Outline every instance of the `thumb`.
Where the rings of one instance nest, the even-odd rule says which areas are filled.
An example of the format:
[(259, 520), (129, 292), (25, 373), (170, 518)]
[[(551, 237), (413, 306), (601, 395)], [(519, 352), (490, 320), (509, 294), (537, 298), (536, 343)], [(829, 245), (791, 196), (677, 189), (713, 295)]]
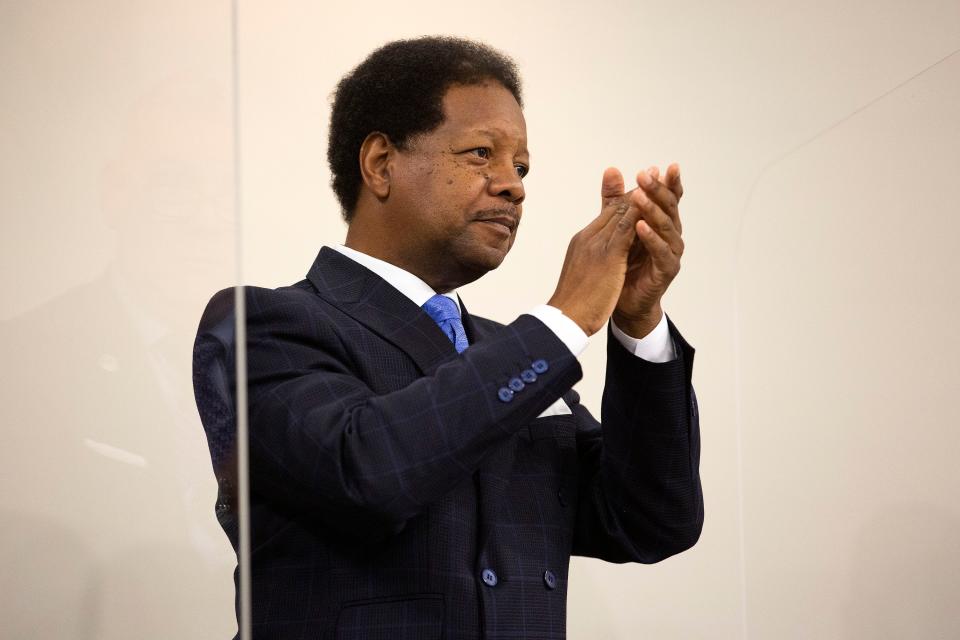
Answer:
[(624, 181), (621, 173), (616, 167), (609, 167), (604, 171), (602, 180), (601, 195), (602, 199), (620, 196), (624, 195)]

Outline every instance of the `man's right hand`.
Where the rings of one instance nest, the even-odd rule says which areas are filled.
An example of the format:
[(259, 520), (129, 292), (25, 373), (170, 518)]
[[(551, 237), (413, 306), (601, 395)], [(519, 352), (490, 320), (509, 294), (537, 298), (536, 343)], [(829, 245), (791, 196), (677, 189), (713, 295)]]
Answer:
[(636, 190), (625, 194), (622, 174), (616, 168), (609, 168), (604, 171), (601, 193), (602, 206), (600, 214), (572, 238), (569, 244), (556, 289), (548, 304), (559, 309), (580, 326), (588, 336), (603, 328), (615, 308), (623, 286), (627, 268), (629, 251), (637, 237), (636, 224), (642, 215)]

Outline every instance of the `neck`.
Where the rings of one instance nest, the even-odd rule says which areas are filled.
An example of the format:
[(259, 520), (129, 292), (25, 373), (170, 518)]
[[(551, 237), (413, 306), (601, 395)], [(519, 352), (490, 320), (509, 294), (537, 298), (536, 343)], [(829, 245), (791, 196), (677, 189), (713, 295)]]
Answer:
[(461, 269), (443, 262), (441, 257), (417, 247), (412, 247), (396, 241), (399, 235), (394, 236), (387, 242), (382, 232), (368, 233), (356, 219), (350, 226), (344, 244), (347, 247), (392, 264), (418, 277), (429, 285), (436, 293), (447, 293), (479, 278), (482, 274), (472, 276), (461, 273)]

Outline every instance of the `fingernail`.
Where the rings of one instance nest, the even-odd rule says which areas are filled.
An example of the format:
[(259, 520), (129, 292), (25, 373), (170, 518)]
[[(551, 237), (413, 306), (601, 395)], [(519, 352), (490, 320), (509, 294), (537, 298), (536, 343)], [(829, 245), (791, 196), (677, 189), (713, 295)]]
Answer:
[(652, 181), (652, 179), (649, 174), (645, 172), (638, 173), (638, 181), (643, 187), (649, 186)]

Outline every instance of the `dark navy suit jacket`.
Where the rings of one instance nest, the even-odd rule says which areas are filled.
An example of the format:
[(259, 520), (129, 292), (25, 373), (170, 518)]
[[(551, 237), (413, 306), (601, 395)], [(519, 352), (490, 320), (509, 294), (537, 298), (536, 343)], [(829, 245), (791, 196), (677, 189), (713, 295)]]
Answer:
[[(564, 639), (568, 565), (571, 553), (617, 562), (653, 563), (691, 547), (699, 537), (703, 520), (697, 406), (690, 380), (694, 351), (669, 323), (678, 359), (657, 365), (633, 356), (610, 334), (600, 427), (570, 387), (582, 377), (581, 366), (560, 339), (537, 318), (524, 314), (506, 326), (462, 311), (470, 346), (462, 355), (426, 313), (374, 272), (324, 246), (304, 281), (280, 289), (245, 288), (249, 390), (253, 629), (255, 638), (406, 639)], [(193, 358), (196, 396), (221, 488), (217, 514), (236, 549), (237, 539), (233, 462), (234, 302), (232, 288), (214, 295), (201, 320)], [(537, 417), (561, 396), (571, 408), (572, 414)], [(509, 399), (501, 390), (521, 375), (529, 381)]]

